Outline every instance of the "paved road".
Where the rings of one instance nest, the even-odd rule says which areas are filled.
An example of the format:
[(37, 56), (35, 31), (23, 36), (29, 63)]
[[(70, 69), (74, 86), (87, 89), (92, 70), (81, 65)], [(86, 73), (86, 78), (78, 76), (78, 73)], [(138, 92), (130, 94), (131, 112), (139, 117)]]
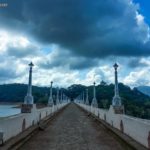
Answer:
[(54, 119), (44, 131), (40, 131), (35, 135), (26, 143), (19, 149), (22, 150), (122, 150), (126, 149), (127, 150), (128, 149), (123, 147), (125, 146), (123, 145), (117, 141), (114, 136), (110, 135), (106, 129), (91, 118), (87, 116), (87, 114), (80, 109), (76, 105), (72, 103), (60, 114)]

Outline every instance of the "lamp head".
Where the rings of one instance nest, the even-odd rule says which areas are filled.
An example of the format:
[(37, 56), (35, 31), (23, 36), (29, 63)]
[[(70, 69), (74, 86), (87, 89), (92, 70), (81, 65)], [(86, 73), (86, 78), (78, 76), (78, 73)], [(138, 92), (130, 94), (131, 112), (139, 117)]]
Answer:
[(34, 65), (32, 62), (28, 65), (31, 67), (35, 66)]
[(117, 63), (116, 63), (112, 66), (115, 68), (116, 71), (118, 67), (119, 67)]

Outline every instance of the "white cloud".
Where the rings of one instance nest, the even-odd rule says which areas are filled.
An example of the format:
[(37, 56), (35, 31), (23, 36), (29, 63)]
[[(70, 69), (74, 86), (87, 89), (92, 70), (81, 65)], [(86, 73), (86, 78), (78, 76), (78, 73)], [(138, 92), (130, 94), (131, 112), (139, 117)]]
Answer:
[(0, 31), (0, 44), (1, 42), (0, 47), (0, 54), (2, 54), (5, 50), (6, 52), (7, 46), (8, 42), (9, 44), (10, 39), (11, 38), (9, 38), (7, 33), (3, 31)]
[(144, 22), (144, 16), (140, 14), (137, 12), (136, 13), (137, 24), (139, 25), (142, 25)]
[[(26, 36), (12, 33), (0, 30), (0, 83), (14, 83), (12, 82), (28, 83), (28, 72), (29, 70), (28, 63), (32, 60), (35, 65), (33, 69), (33, 85), (48, 86), (50, 81), (53, 80), (55, 86), (68, 86), (72, 84), (78, 84), (91, 85), (95, 80), (98, 85), (102, 79), (103, 80), (109, 83), (114, 83), (114, 70), (110, 60), (101, 59), (99, 62), (105, 61), (99, 67), (94, 59), (98, 57), (101, 58), (104, 56), (118, 55), (120, 56), (137, 55), (136, 52), (135, 48), (139, 49), (137, 53), (147, 54), (144, 48), (140, 50), (139, 43), (144, 43), (143, 48), (150, 41), (150, 29), (148, 25), (145, 21), (143, 15), (139, 13), (139, 6), (134, 3), (130, 0), (118, 0), (117, 4), (110, 1), (106, 1), (104, 10), (98, 9), (100, 12), (93, 11), (94, 16), (90, 18), (79, 18), (82, 27), (82, 19), (88, 24), (87, 28), (84, 26), (86, 30), (82, 29), (83, 33), (75, 27), (69, 33), (67, 28), (59, 23), (59, 19), (55, 17), (56, 21), (51, 18), (57, 26), (58, 29), (55, 35), (55, 30), (50, 34), (46, 29), (47, 25), (53, 25), (53, 22), (45, 22), (45, 20), (40, 21), (39, 26), (33, 22), (36, 20), (30, 20), (32, 25), (33, 25), (29, 31), (31, 31), (33, 26), (36, 32), (40, 31), (40, 36), (42, 40), (48, 43), (48, 47), (51, 51), (45, 53), (42, 46), (36, 40), (36, 44)], [(130, 71), (126, 65), (129, 58), (124, 59), (120, 58), (119, 79), (119, 81), (131, 86), (146, 85), (150, 85), (150, 81), (149, 77), (150, 71), (149, 67), (140, 67)], [(150, 65), (150, 59), (143, 58), (138, 62)], [(71, 33), (76, 34), (77, 37), (82, 37), (79, 42), (78, 41), (72, 41), (71, 38), (74, 37)], [(99, 7), (103, 6), (103, 2), (98, 1)], [(59, 45), (51, 44), (52, 42), (60, 44)], [(90, 36), (86, 35), (88, 30)], [(86, 14), (83, 9), (83, 16)], [(134, 47), (134, 42), (138, 45)], [(35, 16), (34, 10), (31, 10)], [(66, 50), (64, 47), (70, 48)], [(126, 75), (123, 73), (125, 69)], [(62, 22), (67, 23), (67, 20)], [(68, 40), (65, 39), (68, 35)], [(107, 10), (109, 6), (110, 11)], [(96, 20), (92, 20), (93, 17)], [(54, 33), (54, 39), (52, 38)], [(60, 39), (61, 35), (63, 39)], [(59, 46), (63, 45), (63, 48)], [(74, 55), (75, 53), (79, 55)], [(75, 40), (79, 38), (75, 38)], [(82, 71), (86, 68), (86, 70)]]
[(130, 72), (128, 76), (127, 76), (123, 79), (123, 83), (132, 87), (134, 87), (142, 85), (149, 85), (150, 87), (150, 80), (149, 76), (150, 72), (150, 69), (142, 69), (141, 71), (141, 68), (135, 71)]

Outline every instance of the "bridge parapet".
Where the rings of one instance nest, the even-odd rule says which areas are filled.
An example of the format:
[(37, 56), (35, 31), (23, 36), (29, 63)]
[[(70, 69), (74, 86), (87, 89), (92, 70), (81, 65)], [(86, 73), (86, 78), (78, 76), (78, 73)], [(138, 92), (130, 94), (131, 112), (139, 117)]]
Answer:
[(0, 132), (3, 133), (3, 141), (5, 142), (11, 138), (17, 135), (30, 127), (35, 126), (33, 125), (38, 125), (40, 121), (51, 115), (56, 113), (59, 110), (68, 104), (68, 102), (63, 102), (65, 103), (58, 104), (51, 107), (47, 107), (39, 109), (35, 108), (30, 112), (32, 113), (23, 113), (16, 115), (0, 119)]
[(119, 130), (123, 133), (127, 135), (133, 139), (147, 148), (149, 148), (150, 150), (150, 120), (147, 120), (133, 117), (125, 115), (126, 114), (116, 114), (114, 110), (113, 106), (110, 106), (109, 110), (97, 108), (85, 104), (79, 103), (75, 103), (77, 104), (84, 109), (89, 112), (93, 114), (113, 127)]

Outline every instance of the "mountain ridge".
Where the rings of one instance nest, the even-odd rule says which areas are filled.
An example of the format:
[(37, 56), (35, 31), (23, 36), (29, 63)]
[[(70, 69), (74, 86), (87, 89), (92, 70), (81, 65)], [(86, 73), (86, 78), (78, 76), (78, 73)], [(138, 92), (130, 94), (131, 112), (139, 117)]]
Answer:
[[(119, 91), (122, 102), (125, 107), (125, 113), (132, 116), (146, 119), (150, 119), (150, 97), (147, 95), (138, 90), (138, 88), (131, 89), (130, 87), (121, 83), (119, 83)], [(13, 83), (15, 84), (6, 84), (0, 85), (0, 102), (23, 102), (27, 92), (27, 87), (29, 87), (25, 84), (19, 84)], [(107, 84), (102, 83), (96, 86), (96, 97), (100, 108), (109, 109), (110, 106), (112, 102), (112, 99), (114, 95), (114, 84)], [(93, 98), (93, 85), (89, 86), (79, 85), (81, 84), (75, 84), (73, 85), (72, 85), (66, 89), (62, 88), (63, 92), (72, 100), (73, 100), (84, 91), (84, 94), (86, 91), (87, 88), (89, 92), (89, 100), (90, 104)], [(50, 90), (49, 87), (43, 87), (33, 86), (32, 89), (35, 103), (42, 103), (47, 104)], [(53, 88), (53, 95), (56, 95), (56, 88)], [(84, 95), (84, 99), (86, 98), (86, 94), (85, 93)], [(56, 96), (54, 96), (54, 101), (56, 98)]]
[(150, 86), (140, 86), (136, 87), (138, 90), (147, 95), (150, 96)]

